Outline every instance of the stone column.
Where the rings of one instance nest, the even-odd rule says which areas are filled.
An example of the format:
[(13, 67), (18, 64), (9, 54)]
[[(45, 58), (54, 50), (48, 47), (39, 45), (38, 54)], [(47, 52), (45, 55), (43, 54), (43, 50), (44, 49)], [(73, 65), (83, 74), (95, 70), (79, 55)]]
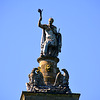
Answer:
[(40, 71), (43, 75), (45, 84), (49, 86), (53, 85), (55, 80), (55, 78), (58, 72), (59, 72), (59, 68), (57, 66), (58, 61), (59, 63), (59, 58), (55, 57), (39, 57), (37, 60), (39, 64)]

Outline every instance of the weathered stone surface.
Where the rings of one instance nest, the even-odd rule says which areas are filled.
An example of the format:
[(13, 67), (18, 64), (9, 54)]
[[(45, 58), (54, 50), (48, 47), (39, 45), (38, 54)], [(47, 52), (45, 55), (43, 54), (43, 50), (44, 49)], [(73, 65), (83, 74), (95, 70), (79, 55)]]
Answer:
[(58, 67), (57, 68), (57, 64), (59, 60), (57, 57), (53, 57), (45, 56), (46, 57), (42, 56), (44, 57), (40, 57), (36, 60), (39, 62), (39, 67), (37, 68), (33, 68), (32, 72), (29, 75), (29, 83), (26, 83), (27, 91), (31, 91), (32, 93), (34, 90), (34, 93), (38, 93), (42, 92), (47, 93), (71, 93), (71, 91), (69, 87), (69, 75), (67, 70), (66, 69), (62, 69), (62, 71), (65, 73), (63, 74), (62, 75)]
[(45, 84), (48, 85), (53, 85), (55, 80), (55, 78), (57, 74), (59, 71), (58, 67), (57, 69), (57, 64), (59, 61), (60, 60), (56, 57), (40, 57), (36, 60), (39, 62), (40, 71), (43, 75)]
[(47, 56), (42, 56), (44, 57), (40, 57), (37, 59), (38, 63), (42, 60), (44, 60), (48, 59), (49, 60), (54, 60), (57, 64), (59, 62), (59, 58), (55, 57)]
[(80, 94), (73, 93), (69, 94), (54, 94), (40, 93), (36, 93), (23, 91), (21, 95), (21, 96), (20, 100), (79, 100)]

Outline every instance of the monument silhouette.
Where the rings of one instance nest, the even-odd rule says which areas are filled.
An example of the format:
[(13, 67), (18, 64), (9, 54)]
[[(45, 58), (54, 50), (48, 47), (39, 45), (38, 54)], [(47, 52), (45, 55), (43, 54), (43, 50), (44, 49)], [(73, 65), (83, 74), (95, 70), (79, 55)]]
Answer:
[(26, 83), (27, 91), (22, 91), (21, 97), (20, 100), (54, 100), (79, 100), (80, 94), (78, 93), (72, 93), (71, 89), (69, 87), (69, 75), (67, 70), (65, 69), (61, 69), (64, 73), (63, 75), (60, 70), (57, 66), (57, 64), (59, 61), (58, 55), (61, 51), (62, 43), (62, 36), (60, 32), (60, 28), (57, 32), (57, 27), (53, 25), (54, 19), (52, 18), (49, 19), (49, 24), (43, 24), (41, 23), (42, 19), (42, 11), (44, 10), (38, 9), (39, 15), (40, 13), (40, 18), (38, 22), (38, 26), (42, 29), (41, 44), (41, 51), (40, 56), (37, 60), (39, 64), (39, 67), (35, 68), (33, 68), (31, 72), (28, 76), (29, 77), (29, 81), (30, 82)]

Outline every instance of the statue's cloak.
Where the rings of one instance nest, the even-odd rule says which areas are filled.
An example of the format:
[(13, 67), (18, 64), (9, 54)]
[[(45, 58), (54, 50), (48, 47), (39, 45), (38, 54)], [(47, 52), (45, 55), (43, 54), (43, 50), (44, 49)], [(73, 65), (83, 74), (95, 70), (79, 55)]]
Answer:
[[(57, 52), (61, 52), (62, 41), (62, 37), (60, 33), (58, 33), (56, 34), (57, 44), (57, 50), (56, 48)], [(46, 35), (45, 30), (44, 28), (42, 33), (41, 40), (41, 52), (43, 52), (44, 43), (46, 39)]]

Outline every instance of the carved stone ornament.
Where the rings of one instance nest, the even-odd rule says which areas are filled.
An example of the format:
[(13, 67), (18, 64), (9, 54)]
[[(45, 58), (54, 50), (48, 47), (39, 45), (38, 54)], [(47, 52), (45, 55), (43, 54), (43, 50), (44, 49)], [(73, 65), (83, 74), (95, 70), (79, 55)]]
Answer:
[(69, 87), (69, 81), (68, 83), (69, 79), (69, 75), (66, 69), (62, 69), (62, 70), (64, 73), (65, 74), (61, 74), (61, 72), (57, 73), (54, 84), (53, 85), (49, 85), (49, 86), (44, 83), (44, 81), (42, 73), (40, 71), (36, 72), (38, 69), (39, 68), (34, 68), (30, 74), (29, 75), (29, 83), (26, 83), (27, 91), (32, 91), (36, 93), (37, 92), (41, 92), (56, 93), (71, 93), (71, 91)]
[(52, 71), (52, 65), (48, 64), (47, 64), (45, 68), (47, 72), (48, 70), (48, 72)]

